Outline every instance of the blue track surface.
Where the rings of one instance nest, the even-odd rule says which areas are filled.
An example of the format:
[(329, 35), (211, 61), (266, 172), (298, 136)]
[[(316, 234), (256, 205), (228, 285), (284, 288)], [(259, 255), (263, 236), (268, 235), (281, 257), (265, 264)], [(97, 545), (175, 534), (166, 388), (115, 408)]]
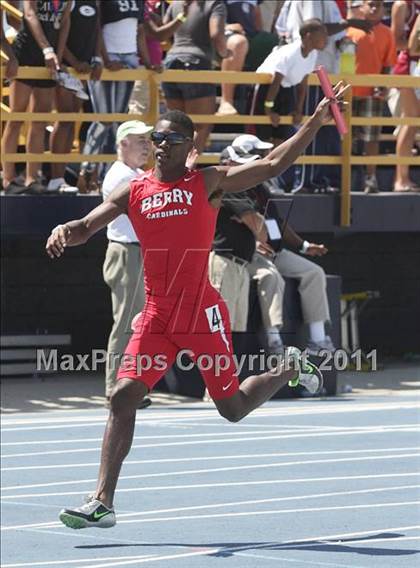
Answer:
[(118, 524), (110, 530), (88, 529), (75, 531), (62, 526), (56, 517), (63, 506), (78, 506), (95, 485), (101, 440), (106, 416), (105, 410), (54, 411), (41, 414), (18, 413), (4, 418), (2, 445), (2, 567), (103, 568), (117, 566), (212, 567), (295, 567), (408, 568), (420, 565), (420, 504), (419, 400), (414, 396), (352, 396), (326, 400), (272, 401), (237, 425), (224, 422), (210, 403), (153, 408), (138, 412), (134, 444), (122, 471), (115, 504)]

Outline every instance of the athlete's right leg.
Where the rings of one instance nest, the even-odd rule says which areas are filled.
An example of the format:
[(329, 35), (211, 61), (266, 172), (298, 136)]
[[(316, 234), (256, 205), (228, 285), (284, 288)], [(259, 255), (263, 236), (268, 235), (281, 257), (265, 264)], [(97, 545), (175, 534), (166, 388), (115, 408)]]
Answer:
[(76, 529), (92, 527), (107, 528), (114, 526), (116, 522), (115, 513), (113, 509), (113, 499), (122, 464), (132, 445), (136, 413), (138, 402), (148, 391), (148, 387), (140, 381), (127, 378), (118, 381), (111, 398), (111, 408), (104, 435), (102, 444), (101, 461), (96, 491), (85, 504), (80, 507), (63, 509), (60, 513), (59, 517), (62, 523), (71, 528)]
[[(136, 324), (136, 329), (127, 346), (125, 362), (123, 362), (118, 375), (118, 380), (110, 399), (110, 411), (103, 439), (99, 474), (96, 490), (92, 498), (83, 506), (71, 509), (67, 508), (60, 511), (60, 519), (65, 525), (75, 529), (91, 527), (106, 528), (113, 526), (116, 522), (113, 507), (113, 499), (122, 464), (131, 447), (134, 431), (136, 411), (139, 402), (172, 365), (177, 353), (177, 347), (160, 333), (152, 333), (142, 328), (144, 316)], [(148, 361), (153, 362), (150, 366)]]
[(118, 379), (110, 400), (110, 412), (103, 439), (100, 469), (95, 494), (95, 498), (102, 502), (108, 508), (112, 507), (115, 490), (123, 461), (126, 457), (131, 447), (135, 423), (136, 411), (139, 402), (147, 394), (149, 389), (143, 382), (129, 378)]

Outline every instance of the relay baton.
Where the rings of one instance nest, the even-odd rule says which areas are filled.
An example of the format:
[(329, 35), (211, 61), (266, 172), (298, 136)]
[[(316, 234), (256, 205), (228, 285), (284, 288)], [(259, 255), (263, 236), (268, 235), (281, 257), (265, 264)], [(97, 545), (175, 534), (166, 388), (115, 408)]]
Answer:
[(342, 135), (346, 134), (348, 131), (344, 118), (335, 99), (335, 95), (330, 81), (327, 73), (324, 66), (320, 65), (315, 71), (319, 79), (322, 90), (323, 90), (324, 96), (330, 99), (334, 99), (330, 104), (331, 109), (339, 134)]

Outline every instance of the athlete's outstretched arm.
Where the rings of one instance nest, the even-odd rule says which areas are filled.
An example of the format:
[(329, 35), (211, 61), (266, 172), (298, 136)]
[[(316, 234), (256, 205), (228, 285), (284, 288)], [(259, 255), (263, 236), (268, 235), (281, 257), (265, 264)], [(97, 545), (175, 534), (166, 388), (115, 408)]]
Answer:
[(129, 184), (124, 183), (124, 185), (112, 191), (107, 199), (81, 219), (70, 221), (53, 229), (51, 234), (47, 241), (46, 247), (46, 251), (50, 258), (60, 257), (67, 246), (76, 246), (85, 243), (93, 235), (104, 227), (118, 216), (127, 212), (130, 188)]
[[(216, 169), (225, 174), (220, 180), (219, 188), (228, 193), (242, 191), (251, 188), (268, 179), (277, 176), (292, 165), (313, 139), (320, 128), (332, 119), (329, 99), (324, 98), (319, 104), (314, 113), (294, 135), (273, 150), (263, 159), (239, 166), (233, 166), (226, 171), (226, 167), (216, 166)], [(349, 86), (343, 87), (341, 81), (335, 88), (336, 98), (342, 106), (343, 93)]]

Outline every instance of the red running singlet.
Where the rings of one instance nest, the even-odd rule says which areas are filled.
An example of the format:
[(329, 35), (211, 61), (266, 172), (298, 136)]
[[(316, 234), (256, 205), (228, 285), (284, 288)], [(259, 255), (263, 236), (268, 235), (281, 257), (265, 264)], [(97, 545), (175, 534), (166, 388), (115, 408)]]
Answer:
[(128, 344), (117, 378), (129, 378), (142, 381), (150, 390), (181, 354), (189, 351), (189, 356), (197, 363), (210, 394), (216, 400), (232, 396), (239, 388), (233, 356), (228, 312), (224, 301), (208, 281), (208, 257), (214, 235), (218, 210), (209, 204), (203, 176), (199, 170), (188, 171), (178, 180), (171, 182), (159, 182), (150, 170), (131, 182), (128, 215), (139, 240), (143, 254), (144, 277), (146, 297), (144, 310), (133, 320), (133, 334)]

